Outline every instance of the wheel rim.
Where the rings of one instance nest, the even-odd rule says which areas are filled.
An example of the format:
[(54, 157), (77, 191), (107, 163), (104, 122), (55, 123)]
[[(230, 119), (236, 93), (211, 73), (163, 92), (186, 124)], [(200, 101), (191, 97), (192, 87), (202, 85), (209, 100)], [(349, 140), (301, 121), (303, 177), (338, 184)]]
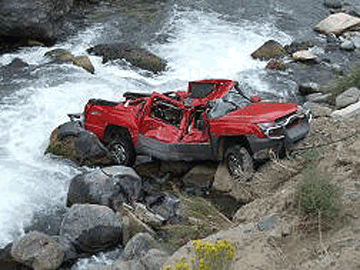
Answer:
[(126, 152), (126, 151), (123, 145), (119, 144), (116, 144), (112, 146), (111, 152), (113, 156), (119, 165), (125, 163), (127, 157)]
[(230, 154), (228, 157), (228, 166), (230, 173), (234, 178), (238, 178), (243, 176), (244, 174), (243, 166), (241, 158), (238, 157), (234, 154)]

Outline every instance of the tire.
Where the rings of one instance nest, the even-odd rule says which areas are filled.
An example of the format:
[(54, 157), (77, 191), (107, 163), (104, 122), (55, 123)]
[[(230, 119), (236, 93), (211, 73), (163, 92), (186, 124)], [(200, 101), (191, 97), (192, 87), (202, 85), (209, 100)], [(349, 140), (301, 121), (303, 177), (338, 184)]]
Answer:
[(251, 179), (253, 175), (254, 171), (254, 163), (252, 158), (248, 150), (244, 147), (240, 145), (235, 145), (228, 148), (225, 153), (225, 159), (227, 167), (229, 173), (233, 179), (239, 182), (245, 182)]
[(136, 157), (135, 153), (134, 148), (131, 142), (127, 137), (117, 136), (116, 137), (110, 144), (109, 142), (108, 148), (114, 159), (116, 164), (121, 165), (130, 166), (130, 167), (134, 165)]

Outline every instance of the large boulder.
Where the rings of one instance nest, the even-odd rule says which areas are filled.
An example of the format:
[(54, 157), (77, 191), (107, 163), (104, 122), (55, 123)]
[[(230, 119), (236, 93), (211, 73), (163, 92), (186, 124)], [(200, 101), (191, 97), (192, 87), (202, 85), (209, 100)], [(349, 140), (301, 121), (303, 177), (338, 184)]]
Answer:
[(355, 103), (360, 100), (360, 91), (358, 88), (354, 87), (353, 87), (349, 89), (337, 96), (335, 102), (336, 100), (336, 105), (338, 108), (342, 108)]
[(60, 230), (60, 236), (68, 238), (69, 240), (79, 253), (84, 253), (93, 254), (98, 252), (107, 250), (121, 243), (122, 231), (122, 225), (117, 215), (115, 215), (114, 211), (105, 206), (86, 204), (82, 205), (78, 204), (74, 204), (69, 210), (62, 223)]
[(264, 43), (264, 44), (251, 54), (251, 55), (254, 59), (269, 60), (272, 58), (278, 58), (284, 55), (285, 53), (285, 51), (282, 45), (276, 41), (272, 40), (270, 40)]
[(17, 38), (37, 40), (47, 43), (51, 43), (56, 39), (62, 16), (66, 14), (69, 11), (73, 4), (73, 0), (44, 0), (40, 1), (36, 0), (13, 0), (11, 1), (0, 1), (0, 36), (13, 38)]
[(115, 43), (113, 44), (104, 44), (95, 46), (88, 49), (87, 52), (95, 55), (103, 57), (103, 64), (110, 60), (120, 59), (124, 59), (133, 65), (142, 69), (148, 70), (157, 73), (166, 69), (166, 61), (157, 56), (145, 49), (140, 47), (128, 44), (122, 43)]
[(64, 256), (64, 252), (61, 245), (52, 237), (42, 233), (34, 231), (26, 235), (18, 241), (14, 243), (11, 249), (11, 254), (14, 259), (18, 262), (26, 265), (36, 270), (49, 270), (56, 269), (60, 266), (63, 261)]
[(112, 167), (107, 167), (80, 174), (71, 179), (67, 199), (67, 206), (69, 207), (75, 204), (82, 204), (86, 203), (104, 205), (114, 209), (118, 208), (123, 202), (132, 205), (141, 197), (142, 180), (132, 168), (124, 166), (110, 166)]
[(79, 122), (66, 122), (55, 129), (51, 134), (49, 144), (44, 154), (48, 153), (67, 158), (81, 165), (94, 166), (103, 166), (115, 164), (115, 162), (110, 152), (108, 151), (94, 134), (84, 129)]
[(332, 117), (337, 118), (348, 118), (353, 117), (357, 115), (360, 115), (360, 101), (357, 102), (357, 103), (350, 105), (345, 108), (338, 110), (333, 111), (331, 114)]
[(315, 30), (326, 34), (335, 34), (337, 35), (349, 30), (360, 25), (360, 18), (355, 17), (344, 13), (337, 13), (331, 15), (319, 23), (314, 27)]
[(212, 163), (207, 163), (203, 164), (200, 164), (194, 167), (182, 177), (182, 181), (185, 187), (194, 187), (201, 190), (206, 190), (210, 188), (213, 182), (214, 175), (216, 171), (217, 165), (218, 164)]

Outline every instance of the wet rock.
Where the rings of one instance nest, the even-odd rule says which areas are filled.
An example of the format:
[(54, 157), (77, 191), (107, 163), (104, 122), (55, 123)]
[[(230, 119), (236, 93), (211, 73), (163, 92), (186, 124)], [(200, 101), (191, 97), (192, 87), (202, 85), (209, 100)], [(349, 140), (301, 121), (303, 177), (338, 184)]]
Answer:
[(337, 13), (331, 15), (319, 23), (314, 27), (315, 30), (326, 34), (341, 34), (346, 31), (350, 29), (360, 25), (360, 19), (350, 15), (343, 13)]
[(342, 7), (342, 4), (340, 0), (324, 0), (324, 5), (329, 8), (333, 8), (338, 9)]
[(136, 217), (133, 213), (133, 209), (129, 206), (126, 204), (122, 204), (117, 210), (118, 214), (117, 214), (120, 219), (121, 219), (121, 223), (123, 224), (123, 232), (122, 241), (123, 245), (127, 245), (125, 244), (134, 236), (139, 233), (143, 232), (148, 233), (153, 236), (157, 235), (156, 234), (149, 226)]
[(2, 249), (0, 249), (0, 269), (7, 270), (30, 270), (33, 269), (29, 267), (14, 260), (14, 259), (11, 254), (12, 243), (10, 243)]
[(360, 5), (354, 5), (356, 6), (351, 6), (350, 10), (347, 12), (348, 14), (356, 17), (360, 17)]
[(122, 255), (122, 259), (126, 261), (135, 259), (139, 259), (147, 253), (150, 249), (157, 248), (159, 247), (159, 245), (156, 241), (150, 234), (146, 233), (139, 233), (132, 237), (129, 241), (125, 247)]
[(68, 51), (64, 49), (55, 49), (45, 53), (44, 56), (52, 59), (60, 63), (63, 63), (72, 62), (75, 56)]
[(350, 40), (346, 40), (341, 44), (340, 48), (347, 51), (351, 51), (355, 50), (356, 47), (355, 46), (354, 42)]
[(336, 98), (336, 106), (339, 108), (343, 108), (347, 106), (355, 103), (360, 100), (360, 91), (358, 88), (354, 87), (353, 87), (338, 95)]
[(68, 51), (63, 49), (54, 49), (44, 54), (44, 56), (52, 59), (58, 63), (72, 63), (77, 66), (81, 67), (87, 71), (93, 74), (94, 74), (95, 70), (88, 56), (78, 56), (76, 57)]
[(284, 55), (285, 53), (285, 51), (282, 45), (276, 41), (274, 40), (270, 40), (266, 42), (254, 52), (251, 55), (254, 59), (269, 60), (272, 58), (278, 58)]
[(6, 66), (6, 68), (11, 69), (19, 69), (29, 67), (29, 64), (28, 64), (20, 59), (21, 58), (14, 58), (10, 64)]
[(165, 70), (166, 66), (166, 61), (155, 55), (143, 48), (136, 46), (128, 44), (122, 43), (117, 43), (113, 44), (108, 44), (98, 45), (88, 49), (87, 52), (95, 55), (103, 57), (103, 64), (110, 60), (120, 59), (124, 59), (133, 65), (137, 67), (157, 73)]
[(176, 197), (173, 195), (166, 193), (163, 193), (155, 195), (150, 195), (145, 198), (146, 203), (149, 209), (156, 214), (160, 215), (162, 217), (168, 222), (177, 222), (180, 217), (180, 200)]
[(58, 1), (50, 0), (42, 0), (41, 2), (34, 0), (16, 0), (12, 1), (1, 1), (0, 16), (0, 36), (12, 38), (18, 38), (35, 40), (43, 42), (48, 44), (53, 42), (56, 39), (62, 16), (69, 11), (73, 4), (73, 0)]
[(30, 267), (36, 270), (44, 270), (55, 269), (59, 267), (63, 261), (64, 255), (64, 251), (62, 250), (62, 246), (51, 237), (45, 234), (35, 231), (33, 231), (22, 238), (18, 241), (14, 243), (11, 249), (11, 254), (13, 258), (17, 261)]
[(316, 83), (312, 82), (308, 83), (306, 83), (300, 84), (298, 90), (301, 95), (307, 95), (312, 94), (318, 92), (320, 92), (320, 85)]
[(69, 210), (62, 223), (60, 231), (60, 236), (67, 237), (79, 253), (86, 253), (93, 254), (100, 251), (104, 251), (115, 246), (121, 242), (122, 232), (122, 225), (119, 219), (111, 209), (105, 206), (87, 204), (83, 205), (78, 204), (74, 204)]
[(81, 165), (94, 166), (102, 166), (116, 164), (108, 149), (104, 147), (97, 137), (92, 133), (84, 129), (79, 122), (66, 122), (54, 130), (51, 134), (49, 144), (44, 154), (48, 153), (69, 159)]
[(98, 169), (78, 175), (71, 179), (67, 199), (67, 206), (69, 207), (75, 204), (82, 204), (86, 203), (104, 205), (109, 207), (115, 209), (124, 202), (132, 205), (141, 197), (142, 180), (132, 168), (124, 166), (112, 166), (110, 167), (106, 167), (102, 169)]
[(286, 68), (286, 66), (284, 62), (280, 60), (276, 59), (271, 59), (267, 64), (265, 68), (270, 69), (281, 70), (285, 70)]
[(95, 72), (95, 70), (88, 56), (78, 56), (73, 59), (73, 64), (77, 66), (81, 67), (92, 74), (96, 73)]
[(295, 61), (309, 62), (313, 62), (315, 61), (317, 57), (315, 53), (309, 50), (301, 50), (303, 51), (298, 51), (293, 54), (292, 57)]
[(357, 102), (357, 103), (350, 105), (343, 109), (333, 111), (331, 114), (332, 117), (336, 118), (340, 117), (345, 118), (349, 118), (360, 114), (360, 102)]
[(315, 46), (315, 44), (313, 42), (309, 41), (293, 41), (290, 45), (286, 45), (284, 46), (284, 50), (285, 50), (287, 54), (291, 55), (297, 51), (306, 50), (310, 48)]

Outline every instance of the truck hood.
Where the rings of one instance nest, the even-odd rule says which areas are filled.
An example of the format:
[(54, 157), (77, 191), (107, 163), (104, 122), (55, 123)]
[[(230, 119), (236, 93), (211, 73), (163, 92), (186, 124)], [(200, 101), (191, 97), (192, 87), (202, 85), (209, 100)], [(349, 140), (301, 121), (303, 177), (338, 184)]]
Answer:
[(252, 103), (242, 108), (236, 110), (229, 113), (220, 119), (226, 120), (235, 119), (236, 117), (237, 121), (257, 123), (266, 122), (274, 122), (278, 118), (288, 115), (297, 111), (297, 103), (273, 103), (259, 102), (257, 103)]

